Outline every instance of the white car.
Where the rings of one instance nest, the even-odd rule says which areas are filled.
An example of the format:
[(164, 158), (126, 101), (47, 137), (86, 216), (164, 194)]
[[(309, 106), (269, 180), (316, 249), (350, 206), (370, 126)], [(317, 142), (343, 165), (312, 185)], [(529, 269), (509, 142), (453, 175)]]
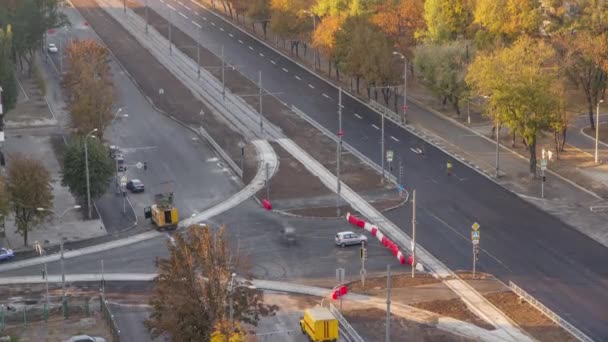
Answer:
[(58, 48), (57, 47), (54, 43), (50, 43), (48, 46), (48, 52), (52, 53), (56, 53), (58, 52)]
[(87, 335), (76, 335), (78, 336), (73, 336), (69, 339), (64, 342), (106, 342), (105, 338), (99, 337), (94, 337)]
[(366, 236), (349, 231), (344, 231), (346, 232), (341, 232), (337, 233), (335, 237), (335, 241), (336, 245), (343, 247), (347, 245), (353, 245), (360, 244), (363, 242), (367, 242), (367, 238)]

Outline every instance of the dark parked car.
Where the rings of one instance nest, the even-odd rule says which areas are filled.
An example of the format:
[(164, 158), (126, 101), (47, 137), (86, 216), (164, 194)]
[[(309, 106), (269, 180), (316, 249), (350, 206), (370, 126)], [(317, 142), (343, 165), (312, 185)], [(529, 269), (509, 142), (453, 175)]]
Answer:
[(11, 260), (14, 256), (14, 252), (10, 249), (4, 248), (0, 248), (0, 261), (7, 261)]
[(138, 179), (132, 179), (126, 184), (127, 189), (134, 193), (141, 192), (143, 192), (145, 188), (144, 185), (145, 184)]

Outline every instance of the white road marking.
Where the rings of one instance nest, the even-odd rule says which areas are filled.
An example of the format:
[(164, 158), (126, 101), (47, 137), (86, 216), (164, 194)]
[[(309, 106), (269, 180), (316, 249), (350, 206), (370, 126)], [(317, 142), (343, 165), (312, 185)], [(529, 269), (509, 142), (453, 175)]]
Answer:
[(172, 10), (175, 11), (176, 9), (170, 5), (168, 3), (167, 6), (168, 7)]
[(224, 28), (220, 27), (220, 31), (224, 32)]
[(310, 84), (309, 84), (307, 85), (312, 89), (316, 88), (312, 85)]
[(354, 114), (358, 119), (362, 119), (362, 116), (358, 115), (360, 114), (355, 113)]
[(238, 42), (242, 44), (243, 44), (243, 41), (239, 39)]
[(189, 18), (184, 14), (180, 12), (178, 12), (179, 14), (180, 15), (184, 18), (188, 20)]
[(211, 25), (215, 27), (217, 25), (213, 22), (211, 22)]
[(331, 97), (324, 93), (321, 95), (326, 98), (331, 100)]
[(176, 1), (179, 5), (183, 5), (180, 1)]
[(254, 50), (252, 46), (249, 46), (249, 49), (253, 51)]
[(299, 80), (301, 80), (301, 78), (300, 77), (296, 75), (295, 78)]
[(392, 135), (390, 136), (391, 138), (392, 139), (397, 142), (399, 142), (399, 140), (393, 136)]
[(191, 22), (200, 29), (202, 29), (202, 26), (200, 25), (196, 22), (192, 20)]
[(162, 0), (160, 0), (161, 3), (166, 3)]
[(204, 15), (203, 18), (203, 20), (207, 21), (207, 19)]
[(233, 34), (229, 33), (229, 37), (233, 38), (234, 37)]
[(270, 62), (275, 65), (276, 65), (276, 62), (273, 60), (270, 61)]
[(258, 54), (262, 57), (264, 57), (264, 54), (260, 53)]
[(377, 130), (381, 129), (380, 128), (374, 124), (370, 125), (375, 128)]
[(288, 72), (288, 69), (284, 68), (281, 69), (285, 72)]

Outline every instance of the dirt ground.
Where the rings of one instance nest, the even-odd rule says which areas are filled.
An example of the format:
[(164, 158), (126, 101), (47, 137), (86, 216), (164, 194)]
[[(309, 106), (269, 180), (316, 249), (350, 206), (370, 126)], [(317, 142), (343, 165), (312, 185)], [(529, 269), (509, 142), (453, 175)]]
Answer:
[[(431, 341), (435, 342), (452, 341), (470, 341), (470, 340), (435, 328), (424, 324), (419, 324), (391, 314), (391, 327), (390, 325), (391, 340), (396, 341)], [(386, 315), (385, 311), (378, 309), (373, 308), (369, 309), (363, 309), (344, 311), (343, 314), (348, 321), (362, 337), (365, 341), (381, 341), (385, 339), (386, 323), (385, 319)]]
[[(608, 125), (604, 123), (599, 125), (599, 140), (605, 143), (608, 143)], [(588, 128), (583, 129), (584, 133), (585, 133), (592, 137), (595, 137), (595, 130), (591, 129), (591, 127), (586, 127)]]
[(576, 339), (564, 330), (557, 326), (546, 316), (525, 301), (520, 301), (518, 297), (515, 293), (509, 291), (490, 294), (484, 296), (514, 321), (523, 329), (541, 342), (568, 341), (576, 341)]
[(91, 317), (72, 317), (66, 320), (59, 316), (55, 316), (46, 323), (44, 321), (29, 323), (25, 326), (15, 327), (7, 327), (6, 331), (0, 335), (1, 336), (6, 335), (17, 338), (19, 342), (37, 342), (41, 341), (52, 342), (59, 342), (64, 341), (75, 335), (86, 334), (92, 336), (105, 338), (107, 342), (112, 340), (111, 330), (98, 312), (97, 314)]
[[(411, 273), (391, 275), (391, 288), (397, 288), (414, 286), (428, 284), (437, 283), (441, 281), (428, 274), (417, 273), (415, 278), (411, 278)], [(346, 284), (349, 290), (356, 293), (366, 294), (370, 290), (382, 290), (386, 289), (387, 281), (387, 276), (367, 278), (365, 282), (365, 289), (363, 288), (360, 280), (354, 281)]]
[(412, 306), (438, 314), (474, 324), (485, 329), (491, 330), (494, 327), (471, 312), (463, 301), (459, 298), (453, 298), (455, 299), (422, 302), (414, 304)]

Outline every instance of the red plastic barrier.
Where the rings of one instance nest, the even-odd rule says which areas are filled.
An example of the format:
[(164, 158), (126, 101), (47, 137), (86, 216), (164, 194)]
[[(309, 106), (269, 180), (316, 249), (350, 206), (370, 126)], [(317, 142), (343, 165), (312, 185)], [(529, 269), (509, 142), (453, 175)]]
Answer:
[(377, 227), (373, 226), (375, 227), (372, 227), (371, 232), (372, 236), (376, 237), (378, 231)]
[(265, 209), (268, 210), (272, 210), (272, 206), (270, 202), (266, 199), (263, 199), (262, 203)]
[(365, 221), (361, 220), (359, 220), (356, 225), (361, 228), (364, 229), (365, 225)]
[(405, 264), (406, 261), (404, 256), (402, 255), (401, 254), (399, 260), (401, 264)]

